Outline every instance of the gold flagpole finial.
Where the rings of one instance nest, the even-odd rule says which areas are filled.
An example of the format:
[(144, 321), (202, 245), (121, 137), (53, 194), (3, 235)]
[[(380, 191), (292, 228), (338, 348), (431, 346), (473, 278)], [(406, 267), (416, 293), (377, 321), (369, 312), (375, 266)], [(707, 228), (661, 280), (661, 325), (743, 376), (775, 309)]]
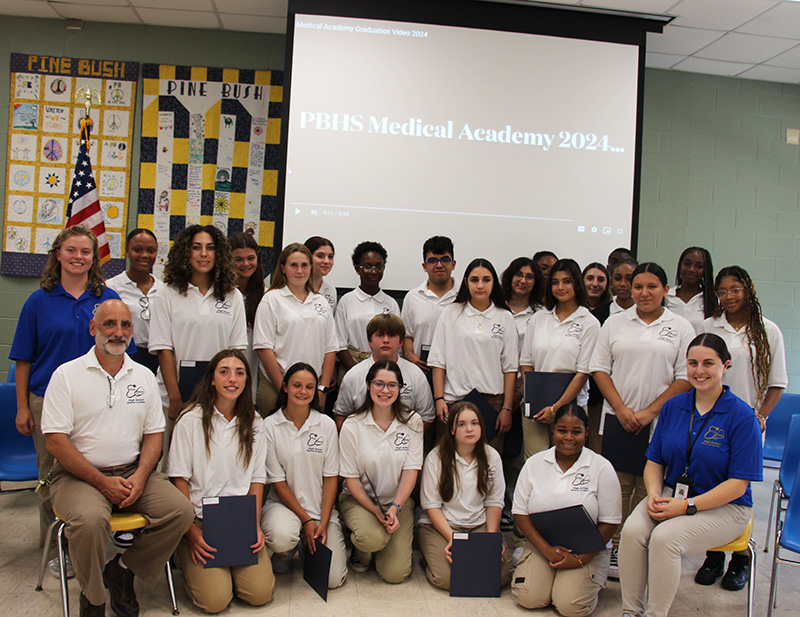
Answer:
[(85, 107), (85, 117), (89, 117), (91, 108), (93, 104), (101, 105), (101, 95), (99, 91), (90, 87), (88, 84), (82, 88), (78, 90), (75, 101), (77, 103), (83, 102)]

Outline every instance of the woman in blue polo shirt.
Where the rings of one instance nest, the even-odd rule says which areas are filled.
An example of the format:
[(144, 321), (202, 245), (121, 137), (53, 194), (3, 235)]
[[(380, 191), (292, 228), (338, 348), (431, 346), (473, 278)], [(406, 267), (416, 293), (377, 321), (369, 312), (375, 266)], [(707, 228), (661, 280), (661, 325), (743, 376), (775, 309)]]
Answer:
[(730, 354), (722, 338), (714, 334), (701, 334), (690, 343), (687, 354), (687, 376), (693, 390), (671, 398), (664, 406), (647, 453), (648, 462), (643, 473), (648, 497), (638, 505), (625, 524), (621, 536), (619, 563), (624, 615), (643, 615), (647, 617), (666, 617), (678, 588), (683, 554), (698, 553), (734, 540), (743, 533), (752, 514), (752, 500), (750, 481), (762, 481), (761, 430), (752, 408), (723, 385), (723, 377), (730, 364)]
[[(21, 311), (9, 357), (17, 363), (15, 377), (17, 397), (16, 428), (23, 435), (33, 435), (40, 479), (46, 477), (53, 464), (53, 457), (47, 452), (40, 428), (43, 398), (51, 376), (57, 367), (86, 353), (94, 344), (94, 339), (89, 333), (89, 324), (99, 304), (109, 299), (119, 299), (118, 294), (107, 287), (101, 271), (97, 240), (94, 234), (85, 226), (72, 226), (59, 233), (52, 245), (40, 282), (40, 289), (31, 294)], [(45, 485), (40, 492), (40, 545), (53, 518), (48, 489)], [(50, 572), (59, 571), (56, 562)]]

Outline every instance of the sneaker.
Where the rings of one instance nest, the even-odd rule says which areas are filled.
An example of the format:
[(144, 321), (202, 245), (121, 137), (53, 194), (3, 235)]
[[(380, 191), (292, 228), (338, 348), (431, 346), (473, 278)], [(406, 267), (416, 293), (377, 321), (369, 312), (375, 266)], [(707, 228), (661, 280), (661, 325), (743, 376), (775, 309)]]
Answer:
[[(54, 578), (60, 579), (59, 560), (57, 556), (48, 562), (48, 567), (49, 571)], [(65, 567), (67, 579), (75, 578), (75, 570), (68, 553), (65, 558)]]
[(503, 510), (501, 514), (500, 531), (509, 532), (513, 531), (514, 525), (514, 520), (512, 515), (508, 510)]
[(120, 531), (111, 533), (111, 538), (114, 545), (120, 548), (125, 549), (132, 547), (133, 542), (138, 534), (138, 530), (136, 531)]
[(695, 582), (700, 585), (709, 586), (714, 585), (719, 578), (723, 575), (725, 562), (725, 556), (723, 552), (709, 551), (706, 554), (706, 558), (700, 569), (697, 572), (695, 576)]
[(138, 617), (139, 608), (134, 589), (134, 574), (119, 563), (120, 556), (118, 555), (106, 564), (102, 575), (104, 586), (109, 589), (110, 605), (113, 611), (121, 617)]
[(351, 554), (348, 563), (349, 568), (355, 572), (360, 573), (364, 573), (368, 571), (369, 566), (361, 562), (358, 558), (354, 549), (354, 551)]
[(284, 574), (288, 572), (290, 568), (290, 563), (288, 555), (275, 553), (271, 556), (272, 570), (274, 574)]
[(610, 553), (609, 569), (608, 571), (607, 578), (614, 580), (619, 580), (618, 553), (618, 547), (612, 547)]
[(731, 591), (737, 591), (743, 589), (747, 583), (750, 575), (750, 561), (748, 556), (734, 554), (729, 562), (727, 571), (723, 577), (721, 585), (724, 589)]

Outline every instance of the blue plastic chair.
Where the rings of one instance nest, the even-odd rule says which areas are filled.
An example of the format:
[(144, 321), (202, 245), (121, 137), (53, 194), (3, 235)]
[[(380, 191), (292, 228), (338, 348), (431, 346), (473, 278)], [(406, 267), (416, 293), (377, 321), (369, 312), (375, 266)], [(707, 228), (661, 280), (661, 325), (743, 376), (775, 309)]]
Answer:
[(16, 363), (14, 362), (15, 363), (11, 363), (9, 369), (7, 379), (7, 383), (15, 383), (15, 373)]
[(775, 524), (776, 534), (782, 512), (785, 508), (784, 500), (791, 498), (793, 486), (800, 462), (800, 415), (791, 416), (788, 430), (786, 434), (785, 445), (778, 478), (774, 481), (772, 493), (765, 540), (764, 552), (768, 552), (768, 546), (771, 523), (777, 497), (778, 508), (775, 517)]
[(767, 418), (765, 440), (763, 451), (763, 460), (768, 461), (778, 462), (782, 460), (790, 418), (795, 414), (800, 414), (800, 394), (790, 394), (784, 393), (776, 406)]
[[(21, 482), (38, 480), (38, 471), (36, 461), (36, 453), (32, 437), (23, 435), (18, 432), (15, 425), (15, 420), (17, 411), (15, 383), (0, 383), (0, 482)], [(1, 489), (0, 494), (23, 491), (34, 490), (31, 488)]]
[(800, 561), (784, 558), (779, 555), (781, 549), (800, 554), (800, 490), (794, 492), (788, 503), (784, 520), (779, 523), (775, 539), (768, 611), (766, 617), (772, 617), (773, 611), (777, 604), (778, 565), (782, 563), (792, 565), (800, 565)]

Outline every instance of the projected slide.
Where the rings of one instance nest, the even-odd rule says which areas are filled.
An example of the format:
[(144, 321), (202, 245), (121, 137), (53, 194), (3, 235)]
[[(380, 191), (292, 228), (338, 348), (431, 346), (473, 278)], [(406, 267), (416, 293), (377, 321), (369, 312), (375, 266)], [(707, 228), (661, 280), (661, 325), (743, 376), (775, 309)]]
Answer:
[(637, 96), (638, 46), (463, 28), (307, 15), (295, 16), (285, 197), (284, 244), (318, 234), (332, 238), (340, 256), (330, 282), (351, 287), (358, 282), (346, 258), (358, 242), (369, 239), (383, 242), (390, 256), (383, 287), (408, 290), (423, 281), (421, 245), (431, 235), (452, 236), (461, 269), (475, 256), (489, 257), (500, 272), (512, 258), (546, 248), (584, 263), (603, 260), (612, 248), (631, 244)]

